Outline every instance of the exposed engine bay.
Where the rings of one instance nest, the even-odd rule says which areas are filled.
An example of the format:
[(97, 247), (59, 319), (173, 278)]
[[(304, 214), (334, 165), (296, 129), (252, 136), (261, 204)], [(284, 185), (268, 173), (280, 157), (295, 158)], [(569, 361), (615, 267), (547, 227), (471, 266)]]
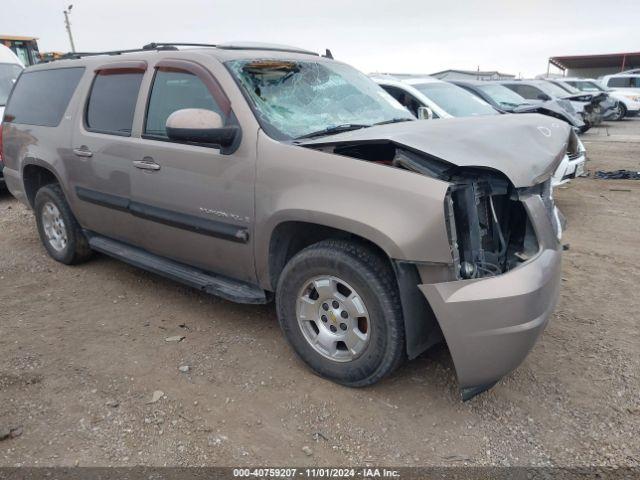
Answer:
[(519, 196), (523, 192), (532, 189), (516, 189), (505, 176), (494, 170), (470, 167), (459, 167), (424, 153), (418, 153), (388, 141), (357, 144), (309, 146), (327, 152), (398, 168), (410, 170), (451, 184), (446, 195), (444, 208), (453, 261), (453, 276), (458, 279), (469, 279), (495, 276), (510, 270), (534, 256), (539, 249), (534, 231)]

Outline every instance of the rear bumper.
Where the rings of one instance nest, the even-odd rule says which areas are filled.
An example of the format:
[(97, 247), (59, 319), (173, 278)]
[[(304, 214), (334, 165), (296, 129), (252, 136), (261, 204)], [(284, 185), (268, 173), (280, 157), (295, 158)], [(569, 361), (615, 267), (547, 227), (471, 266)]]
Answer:
[(462, 393), (465, 400), (485, 390), (518, 366), (524, 359), (545, 327), (557, 303), (561, 277), (561, 247), (540, 196), (532, 196), (524, 201), (535, 229), (541, 249), (534, 258), (507, 273), (494, 277), (418, 285), (427, 299), (438, 321), (452, 356)]

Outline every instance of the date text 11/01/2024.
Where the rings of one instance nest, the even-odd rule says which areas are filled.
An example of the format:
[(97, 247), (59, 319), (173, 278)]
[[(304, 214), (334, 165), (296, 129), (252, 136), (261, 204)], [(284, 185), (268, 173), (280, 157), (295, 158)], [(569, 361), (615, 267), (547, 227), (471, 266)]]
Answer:
[(309, 478), (399, 478), (400, 474), (398, 470), (381, 468), (366, 467), (368, 468), (306, 468), (302, 469), (294, 468), (249, 468), (233, 469), (233, 476), (239, 478), (244, 477), (265, 478), (292, 478), (296, 477)]

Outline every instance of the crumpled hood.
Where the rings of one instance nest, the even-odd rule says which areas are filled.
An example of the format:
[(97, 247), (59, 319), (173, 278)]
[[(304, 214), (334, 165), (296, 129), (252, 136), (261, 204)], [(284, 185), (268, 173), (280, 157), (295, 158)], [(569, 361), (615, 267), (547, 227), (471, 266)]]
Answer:
[(334, 135), (299, 141), (301, 146), (341, 145), (389, 141), (395, 144), (417, 152), (422, 152), (459, 167), (475, 167), (495, 169), (505, 174), (516, 187), (529, 187), (549, 178), (566, 153), (570, 131), (569, 125), (561, 120), (538, 114), (522, 114), (411, 121), (370, 127)]
[[(561, 116), (566, 121), (575, 127), (580, 128), (584, 126), (584, 122), (580, 117), (580, 116), (571, 111), (566, 108), (556, 100), (550, 100), (548, 101), (541, 101), (537, 103), (533, 103), (528, 105), (523, 105), (516, 107), (513, 111), (513, 113), (540, 113), (546, 115), (553, 114)], [(567, 107), (571, 107), (572, 111), (571, 103), (567, 101)]]

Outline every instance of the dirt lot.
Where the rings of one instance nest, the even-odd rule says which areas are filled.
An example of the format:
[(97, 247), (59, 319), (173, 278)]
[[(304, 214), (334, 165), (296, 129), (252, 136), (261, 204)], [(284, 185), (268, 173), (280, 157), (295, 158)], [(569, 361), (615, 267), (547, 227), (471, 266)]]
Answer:
[[(0, 195), (0, 430), (16, 428), (15, 437), (0, 441), (0, 465), (339, 465), (355, 464), (418, 465), (640, 465), (640, 341), (639, 326), (640, 182), (581, 178), (556, 192), (557, 201), (570, 223), (563, 242), (571, 244), (564, 257), (562, 298), (552, 321), (524, 364), (490, 391), (462, 404), (447, 348), (439, 348), (406, 365), (381, 385), (359, 390), (344, 388), (314, 376), (297, 360), (281, 336), (272, 306), (257, 307), (237, 305), (213, 298), (102, 256), (79, 267), (66, 267), (48, 258), (40, 244), (31, 213), (6, 193)], [(614, 123), (583, 136), (590, 155), (589, 169), (640, 169), (640, 119)], [(165, 342), (167, 336), (186, 336), (182, 342)], [(164, 393), (158, 401), (149, 404), (156, 390)]]

